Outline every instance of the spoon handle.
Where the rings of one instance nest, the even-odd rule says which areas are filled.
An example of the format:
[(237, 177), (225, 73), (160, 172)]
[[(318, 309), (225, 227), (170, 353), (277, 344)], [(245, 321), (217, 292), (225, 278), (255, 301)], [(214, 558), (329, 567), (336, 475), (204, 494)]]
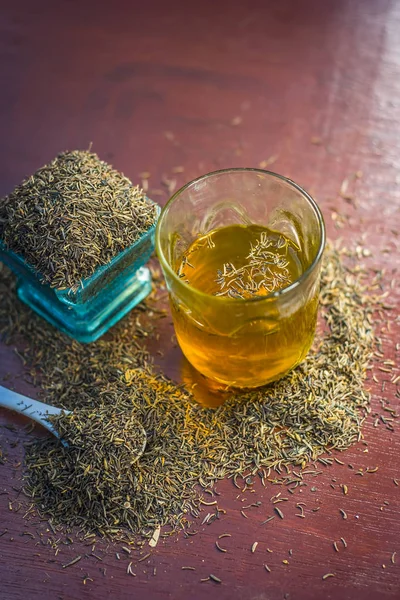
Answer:
[(0, 407), (4, 407), (24, 415), (36, 421), (49, 430), (58, 437), (57, 433), (47, 419), (47, 415), (55, 415), (60, 413), (61, 409), (24, 396), (0, 385)]

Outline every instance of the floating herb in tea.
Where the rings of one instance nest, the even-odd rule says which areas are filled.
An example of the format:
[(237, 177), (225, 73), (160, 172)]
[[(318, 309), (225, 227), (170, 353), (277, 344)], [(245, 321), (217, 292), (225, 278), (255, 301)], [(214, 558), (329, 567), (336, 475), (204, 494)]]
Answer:
[(130, 180), (94, 154), (87, 151), (63, 152), (16, 187), (12, 193), (0, 200), (0, 237), (8, 249), (20, 255), (37, 271), (44, 282), (57, 289), (78, 288), (81, 280), (93, 274), (97, 267), (107, 264), (115, 256), (138, 240), (156, 221), (156, 206), (147, 199), (143, 191), (137, 186), (133, 186)]
[(293, 242), (282, 234), (257, 225), (233, 225), (214, 230), (204, 236), (197, 238), (185, 253), (178, 270), (178, 275), (196, 288), (208, 294), (246, 299), (269, 294), (293, 283), (302, 274), (301, 254)]

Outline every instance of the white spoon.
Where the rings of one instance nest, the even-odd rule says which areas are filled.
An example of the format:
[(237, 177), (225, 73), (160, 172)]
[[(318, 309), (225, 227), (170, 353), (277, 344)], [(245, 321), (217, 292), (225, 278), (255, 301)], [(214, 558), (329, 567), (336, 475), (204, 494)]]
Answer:
[(4, 407), (24, 415), (34, 420), (50, 431), (55, 436), (59, 438), (60, 436), (53, 426), (48, 420), (48, 415), (59, 415), (62, 411), (66, 414), (70, 413), (68, 411), (48, 405), (39, 401), (31, 399), (15, 392), (0, 385), (0, 407)]

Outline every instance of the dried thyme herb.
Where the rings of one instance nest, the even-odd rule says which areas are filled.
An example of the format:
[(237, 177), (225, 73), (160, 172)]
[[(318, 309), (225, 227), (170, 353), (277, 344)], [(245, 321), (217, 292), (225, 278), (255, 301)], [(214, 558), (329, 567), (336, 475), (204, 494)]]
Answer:
[(0, 236), (7, 248), (22, 256), (41, 276), (44, 282), (57, 289), (78, 288), (81, 280), (93, 274), (97, 267), (107, 264), (117, 254), (131, 245), (156, 222), (156, 206), (148, 200), (143, 192), (122, 174), (100, 159), (96, 154), (85, 151), (63, 152), (16, 187), (12, 193), (0, 200)]
[[(133, 412), (129, 397), (121, 396), (117, 400), (104, 398), (101, 406), (76, 410), (68, 414), (63, 413), (49, 418), (62, 438), (69, 446), (59, 445), (53, 448), (47, 444), (39, 451), (37, 447), (26, 455), (27, 468), (32, 472), (25, 491), (34, 497), (38, 486), (46, 491), (46, 504), (54, 502), (60, 514), (75, 515), (76, 524), (90, 514), (90, 521), (101, 530), (103, 524), (111, 528), (116, 525), (136, 529), (136, 516), (130, 500), (138, 485), (138, 474), (134, 467), (143, 450), (146, 440), (144, 431), (138, 423)], [(37, 470), (38, 460), (41, 468)]]
[(81, 560), (82, 556), (80, 555), (71, 560), (70, 562), (63, 565), (63, 568), (67, 568), (74, 565), (75, 564)]
[(215, 544), (216, 547), (220, 552), (225, 553), (228, 551), (224, 548), (220, 546), (218, 541), (216, 541)]
[[(289, 242), (288, 238), (281, 235), (276, 239), (269, 237), (266, 232), (262, 232), (259, 238), (255, 242), (246, 258), (246, 262), (241, 268), (236, 268), (233, 263), (224, 263), (223, 268), (218, 270), (216, 282), (221, 288), (215, 295), (222, 296), (226, 295), (235, 298), (247, 298), (256, 295), (262, 290), (268, 294), (286, 286), (292, 281), (288, 267), (290, 263), (284, 254)], [(186, 258), (186, 264), (190, 264)]]
[[(10, 342), (20, 333), (28, 344), (22, 353), (35, 378), (37, 370), (48, 402), (69, 409), (100, 406), (106, 402), (126, 402), (148, 434), (146, 450), (135, 468), (137, 485), (131, 494), (129, 519), (120, 519), (124, 485), (116, 479), (105, 513), (83, 514), (79, 507), (87, 493), (80, 468), (65, 460), (65, 452), (57, 440), (47, 439), (31, 444), (27, 450), (27, 471), (26, 490), (35, 500), (41, 513), (51, 516), (54, 522), (116, 536), (124, 524), (149, 536), (158, 525), (187, 526), (188, 515), (198, 516), (202, 497), (198, 488), (211, 489), (218, 479), (242, 474), (247, 482), (249, 474), (268, 468), (280, 469), (285, 465), (305, 466), (328, 449), (344, 450), (359, 439), (370, 396), (362, 388), (373, 342), (371, 316), (377, 301), (368, 297), (360, 273), (344, 269), (338, 252), (328, 248), (323, 268), (321, 294), (321, 315), (326, 323), (325, 331), (305, 361), (282, 380), (265, 388), (239, 393), (214, 410), (202, 407), (181, 387), (154, 373), (147, 354), (137, 342), (148, 333), (141, 308), (134, 310), (104, 338), (90, 345), (82, 345), (67, 338), (46, 324), (14, 299), (12, 279), (5, 269), (0, 270), (0, 329)], [(62, 483), (67, 475), (75, 485), (65, 490)], [(65, 493), (76, 501), (65, 502)]]
[(129, 402), (129, 398), (123, 397), (118, 398), (116, 403), (114, 398), (109, 399), (104, 397), (101, 405), (88, 408), (81, 408), (70, 413), (49, 416), (47, 420), (51, 422), (63, 441), (67, 443), (68, 449), (75, 449), (82, 452), (93, 463), (93, 470), (96, 462), (98, 453), (102, 455), (104, 461), (109, 456), (110, 463), (115, 460), (119, 469), (124, 470), (130, 468), (142, 454), (146, 441), (145, 432), (136, 419)]

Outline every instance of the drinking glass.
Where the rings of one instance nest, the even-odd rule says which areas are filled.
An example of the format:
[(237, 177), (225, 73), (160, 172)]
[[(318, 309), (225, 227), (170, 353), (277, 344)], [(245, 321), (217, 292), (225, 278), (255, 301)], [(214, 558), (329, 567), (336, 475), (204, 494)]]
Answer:
[[(310, 349), (315, 333), (317, 317), (321, 259), (325, 243), (325, 229), (322, 215), (316, 203), (307, 192), (294, 182), (278, 174), (258, 169), (237, 168), (212, 172), (189, 182), (174, 194), (162, 211), (156, 230), (156, 247), (169, 292), (170, 303), (177, 340), (188, 361), (203, 375), (228, 386), (247, 388), (257, 387), (282, 377), (302, 361)], [(178, 276), (177, 272), (185, 252), (197, 238), (219, 228), (237, 224), (263, 226), (286, 236), (297, 247), (302, 266), (301, 275), (287, 287), (261, 297), (237, 298), (207, 294), (193, 287)]]

